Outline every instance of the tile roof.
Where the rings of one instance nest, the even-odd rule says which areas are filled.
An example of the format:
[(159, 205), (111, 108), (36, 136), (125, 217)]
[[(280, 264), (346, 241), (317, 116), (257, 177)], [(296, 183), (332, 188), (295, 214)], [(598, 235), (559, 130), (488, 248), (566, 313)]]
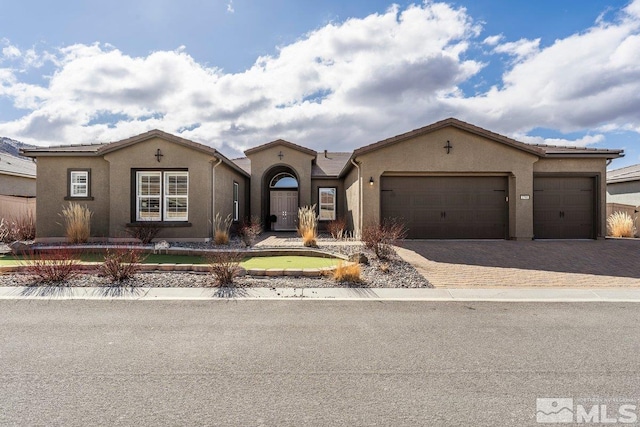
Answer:
[(248, 174), (250, 175), (251, 173), (251, 162), (249, 158), (245, 157), (241, 158), (233, 159), (232, 160), (234, 163)]
[(609, 171), (607, 171), (607, 183), (612, 183), (634, 181), (640, 181), (640, 164), (639, 164), (629, 166)]
[(33, 160), (24, 159), (4, 153), (0, 153), (0, 174), (20, 176), (34, 178), (36, 177), (36, 164)]
[(596, 157), (615, 158), (623, 156), (623, 150), (557, 146), (537, 144), (527, 144), (454, 118), (448, 118), (427, 126), (417, 129), (359, 148), (354, 151), (354, 156), (360, 155), (372, 151), (421, 135), (429, 133), (443, 128), (452, 126), (472, 133), (513, 147), (542, 157), (561, 157), (565, 156), (570, 157)]
[(319, 152), (312, 167), (312, 177), (316, 178), (325, 177), (338, 177), (351, 157), (351, 152), (326, 152)]
[(313, 156), (317, 153), (310, 149), (288, 141), (281, 139), (277, 139), (279, 140), (272, 141), (249, 149), (245, 150), (244, 154), (248, 155), (267, 149), (273, 146), (282, 145), (290, 148)]

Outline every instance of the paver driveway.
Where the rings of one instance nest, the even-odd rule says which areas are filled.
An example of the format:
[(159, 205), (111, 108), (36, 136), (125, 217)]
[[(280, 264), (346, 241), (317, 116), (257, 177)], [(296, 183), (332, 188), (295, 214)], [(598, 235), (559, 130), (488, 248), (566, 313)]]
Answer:
[[(640, 239), (606, 239), (608, 240), (532, 241), (462, 241), (407, 240), (400, 243), (400, 247), (416, 253), (424, 258), (417, 267), (435, 287), (489, 287), (512, 286), (595, 287), (627, 286), (640, 287)], [(410, 261), (411, 253), (400, 249), (401, 255)]]

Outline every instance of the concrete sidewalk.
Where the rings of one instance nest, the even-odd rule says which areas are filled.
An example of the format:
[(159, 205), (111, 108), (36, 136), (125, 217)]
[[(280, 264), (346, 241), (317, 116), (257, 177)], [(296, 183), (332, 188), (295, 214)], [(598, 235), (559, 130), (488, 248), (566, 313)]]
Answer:
[(323, 301), (339, 300), (362, 301), (482, 301), (507, 302), (640, 302), (640, 289), (610, 288), (572, 289), (536, 289), (528, 288), (492, 289), (444, 289), (348, 288), (133, 288), (107, 287), (81, 288), (59, 287), (0, 287), (0, 300), (32, 300), (36, 299), (59, 300), (129, 300), (152, 301), (175, 300), (278, 300)]

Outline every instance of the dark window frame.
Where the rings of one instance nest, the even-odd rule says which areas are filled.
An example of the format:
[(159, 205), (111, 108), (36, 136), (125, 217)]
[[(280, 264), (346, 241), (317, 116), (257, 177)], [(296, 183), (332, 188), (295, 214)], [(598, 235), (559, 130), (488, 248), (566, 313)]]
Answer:
[[(338, 188), (334, 186), (318, 186), (318, 198), (317, 202), (318, 216), (318, 221), (325, 222), (335, 221), (338, 217)], [(334, 190), (334, 198), (333, 207), (334, 219), (324, 219), (320, 218), (321, 208), (321, 191), (326, 189), (330, 189)]]
[[(164, 204), (165, 202), (164, 187), (165, 172), (186, 172), (190, 181), (189, 168), (131, 168), (130, 191), (130, 221), (132, 222), (126, 224), (127, 227), (133, 227), (138, 225), (151, 223), (161, 227), (191, 227), (192, 223), (187, 220), (180, 220), (174, 221), (165, 219), (164, 214)], [(138, 172), (159, 172), (161, 175), (162, 188), (160, 196), (161, 196), (161, 220), (157, 221), (148, 220), (148, 221), (137, 219), (137, 178)], [(187, 211), (189, 217), (189, 201), (190, 197), (188, 194), (187, 199)]]
[(239, 184), (237, 181), (233, 181), (233, 191), (232, 195), (233, 201), (233, 222), (237, 223), (238, 222), (240, 218), (239, 201)]
[[(67, 194), (64, 198), (64, 200), (71, 200), (90, 201), (95, 199), (92, 197), (91, 186), (91, 168), (67, 168)], [(71, 191), (71, 184), (72, 186), (71, 178), (72, 172), (87, 172), (87, 196), (72, 196)]]

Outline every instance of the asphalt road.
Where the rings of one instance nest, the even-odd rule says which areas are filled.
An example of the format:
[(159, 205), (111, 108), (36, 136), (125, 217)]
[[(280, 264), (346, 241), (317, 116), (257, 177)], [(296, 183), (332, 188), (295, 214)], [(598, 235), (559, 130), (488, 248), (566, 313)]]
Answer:
[(569, 303), (512, 303), (259, 301), (155, 302), (97, 301), (0, 301), (0, 425), (62, 425), (66, 426), (123, 425), (361, 426), (469, 425), (480, 426), (536, 425), (536, 397), (562, 397), (610, 402), (609, 409), (620, 399), (640, 404), (640, 304)]

